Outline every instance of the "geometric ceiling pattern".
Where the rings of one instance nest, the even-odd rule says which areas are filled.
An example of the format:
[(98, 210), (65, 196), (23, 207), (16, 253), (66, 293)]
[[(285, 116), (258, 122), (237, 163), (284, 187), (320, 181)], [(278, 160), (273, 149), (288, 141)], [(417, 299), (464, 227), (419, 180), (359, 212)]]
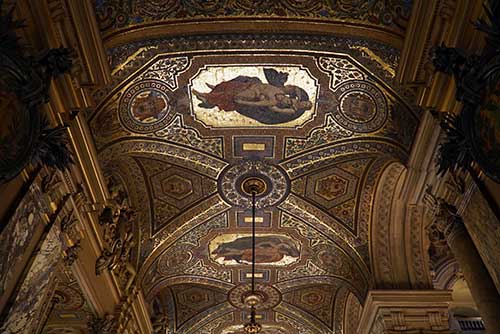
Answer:
[[(379, 44), (342, 38), (312, 42), (283, 37), (227, 36), (227, 38), (175, 39), (136, 42), (110, 50), (110, 60), (114, 69), (113, 84), (94, 94), (100, 105), (88, 118), (104, 174), (114, 183), (119, 182), (135, 212), (134, 225), (138, 278), (155, 317), (162, 315), (173, 333), (241, 333), (249, 314), (241, 305), (241, 300), (250, 287), (251, 217), (249, 199), (240, 186), (249, 175), (261, 178), (267, 186), (265, 193), (257, 199), (256, 283), (266, 302), (257, 310), (257, 317), (267, 333), (345, 333), (356, 325), (359, 303), (373, 284), (370, 254), (370, 227), (374, 198), (380, 176), (392, 162), (405, 163), (418, 123), (418, 113), (411, 108), (411, 96), (399, 88), (390, 69), (398, 66), (392, 50)], [(132, 24), (135, 17), (114, 11), (107, 30)], [(149, 17), (152, 21), (196, 13), (178, 11)], [(97, 8), (102, 13), (112, 13), (104, 10), (113, 1), (102, 1)], [(137, 2), (133, 1), (129, 5), (135, 11)]]

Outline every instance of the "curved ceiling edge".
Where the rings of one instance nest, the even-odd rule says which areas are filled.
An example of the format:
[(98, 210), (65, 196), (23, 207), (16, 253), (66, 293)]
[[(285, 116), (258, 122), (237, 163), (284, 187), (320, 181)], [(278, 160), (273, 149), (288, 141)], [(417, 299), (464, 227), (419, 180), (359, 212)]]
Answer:
[(292, 34), (301, 35), (305, 34), (318, 35), (330, 35), (354, 37), (373, 40), (387, 44), (397, 49), (403, 49), (404, 34), (395, 32), (388, 29), (357, 23), (341, 22), (327, 22), (315, 20), (285, 19), (247, 19), (243, 18), (231, 19), (218, 18), (207, 21), (199, 20), (190, 20), (166, 23), (161, 22), (139, 25), (118, 30), (103, 36), (104, 43), (107, 48), (112, 48), (129, 43), (144, 40), (144, 36), (148, 36), (148, 40), (167, 37), (186, 36), (219, 35), (223, 32), (227, 34)]

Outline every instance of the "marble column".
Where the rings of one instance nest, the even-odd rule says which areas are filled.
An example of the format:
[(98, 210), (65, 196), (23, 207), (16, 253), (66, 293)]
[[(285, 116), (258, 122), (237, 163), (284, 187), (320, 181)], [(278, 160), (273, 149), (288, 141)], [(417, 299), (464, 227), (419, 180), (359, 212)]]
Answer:
[(456, 208), (442, 200), (439, 204), (434, 223), (437, 230), (443, 233), (452, 252), (458, 262), (462, 272), (471, 292), (473, 298), (478, 308), (486, 327), (486, 333), (491, 334), (495, 334), (500, 333), (500, 297), (494, 283), (471, 238), (467, 231), (462, 219), (456, 212)]

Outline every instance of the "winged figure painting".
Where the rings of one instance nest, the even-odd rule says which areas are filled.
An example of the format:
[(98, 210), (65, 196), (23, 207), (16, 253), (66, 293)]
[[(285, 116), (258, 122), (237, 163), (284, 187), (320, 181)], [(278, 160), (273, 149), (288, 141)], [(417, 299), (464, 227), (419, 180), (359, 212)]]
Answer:
[(221, 82), (215, 85), (206, 84), (212, 91), (205, 93), (194, 90), (191, 92), (202, 102), (197, 105), (202, 108), (211, 109), (215, 107), (225, 111), (235, 111), (245, 116), (264, 124), (275, 124), (284, 123), (298, 118), (307, 110), (311, 109), (313, 105), (306, 91), (300, 87), (293, 85), (285, 85), (288, 78), (288, 73), (283, 72), (279, 72), (271, 68), (264, 68), (264, 73), (267, 83), (263, 83), (261, 79), (257, 77), (243, 76), (238, 76), (230, 80)]

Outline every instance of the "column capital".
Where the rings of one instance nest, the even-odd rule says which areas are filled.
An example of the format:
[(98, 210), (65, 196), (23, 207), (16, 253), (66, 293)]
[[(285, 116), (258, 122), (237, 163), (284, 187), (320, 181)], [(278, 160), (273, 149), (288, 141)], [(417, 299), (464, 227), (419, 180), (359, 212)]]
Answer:
[(458, 232), (466, 231), (462, 218), (458, 213), (457, 208), (453, 205), (440, 198), (437, 204), (433, 222), (432, 227), (444, 235), (445, 239), (450, 243), (454, 237)]
[(444, 334), (453, 333), (448, 331), (449, 326), (448, 321), (448, 308), (451, 301), (451, 291), (445, 290), (370, 290), (364, 305), (358, 329), (358, 334), (385, 333), (383, 334), (396, 333), (437, 333)]

